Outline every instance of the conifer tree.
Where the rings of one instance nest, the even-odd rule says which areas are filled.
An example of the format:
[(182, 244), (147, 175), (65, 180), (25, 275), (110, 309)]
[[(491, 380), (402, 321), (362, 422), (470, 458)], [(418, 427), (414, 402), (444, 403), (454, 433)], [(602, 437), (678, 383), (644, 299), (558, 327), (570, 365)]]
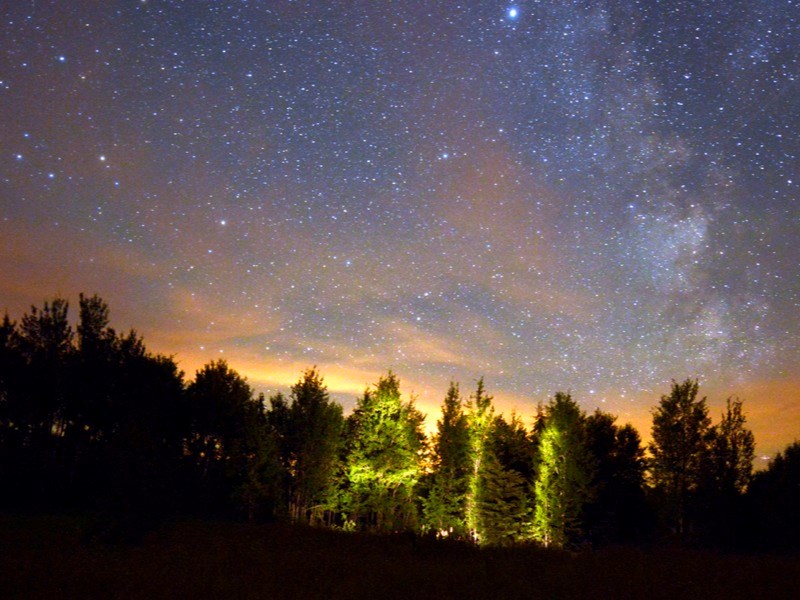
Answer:
[(423, 503), (425, 523), (435, 531), (458, 537), (466, 536), (466, 500), (471, 470), (469, 429), (459, 392), (458, 383), (451, 382), (442, 407), (442, 417), (437, 423), (437, 432), (433, 445), (433, 469), (429, 494)]
[(288, 409), (286, 432), (288, 447), (288, 462), (290, 466), (290, 517), (294, 520), (312, 521), (321, 519), (328, 504), (328, 497), (339, 457), (344, 422), (340, 405), (330, 400), (327, 389), (320, 374), (313, 368), (305, 371), (302, 377), (291, 389), (291, 404)]
[(543, 427), (538, 437), (538, 472), (534, 487), (535, 505), (533, 523), (533, 537), (545, 546), (562, 547), (579, 542), (582, 532), (583, 507), (592, 497), (590, 486), (594, 466), (585, 444), (584, 415), (570, 395), (558, 392), (547, 408)]
[(399, 378), (390, 371), (386, 376), (381, 377), (373, 389), (368, 389), (358, 401), (356, 408), (348, 420), (349, 435), (346, 470), (346, 489), (342, 495), (343, 511), (350, 520), (359, 520), (363, 526), (388, 531), (413, 528), (416, 524), (415, 487), (422, 474), (422, 454), (424, 447), (424, 435), (422, 431), (423, 416), (414, 406), (413, 400), (405, 402), (401, 398)]
[(484, 380), (482, 376), (478, 381), (475, 394), (470, 397), (467, 404), (467, 420), (469, 428), (471, 473), (470, 472), (466, 504), (466, 525), (469, 533), (476, 541), (480, 539), (477, 499), (479, 490), (479, 483), (488, 435), (494, 416), (493, 398), (486, 393), (484, 386)]
[(510, 423), (499, 415), (493, 421), (489, 430), (483, 456), (482, 465), (478, 479), (476, 501), (476, 519), (478, 524), (479, 540), (482, 545), (492, 545), (507, 546), (522, 541), (526, 538), (530, 520), (529, 502), (527, 490), (530, 486), (530, 482), (523, 473), (529, 471), (530, 459), (530, 445), (524, 428), (519, 420), (514, 415)]

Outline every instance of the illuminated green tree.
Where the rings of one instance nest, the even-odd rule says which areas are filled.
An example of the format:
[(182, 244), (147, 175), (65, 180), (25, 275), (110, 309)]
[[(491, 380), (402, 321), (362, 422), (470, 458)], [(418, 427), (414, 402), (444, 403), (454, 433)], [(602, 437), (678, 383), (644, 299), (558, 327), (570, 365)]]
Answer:
[(437, 423), (437, 432), (433, 445), (433, 469), (429, 495), (423, 500), (423, 510), (426, 524), (434, 530), (458, 537), (467, 535), (465, 518), (466, 508), (466, 500), (472, 466), (470, 458), (470, 438), (467, 417), (464, 412), (457, 383), (451, 382), (442, 407), (442, 417)]
[(533, 536), (545, 546), (563, 547), (579, 541), (582, 531), (582, 519), (584, 506), (592, 497), (590, 486), (594, 466), (585, 444), (584, 416), (578, 405), (572, 399), (569, 394), (557, 393), (547, 406), (542, 429), (538, 437), (538, 471), (534, 487), (535, 502), (533, 524)]
[(667, 524), (678, 536), (684, 537), (690, 530), (690, 519), (695, 498), (704, 478), (704, 467), (709, 459), (710, 421), (705, 398), (697, 399), (699, 385), (696, 380), (688, 379), (681, 383), (673, 382), (671, 394), (662, 396), (659, 406), (653, 411), (653, 416), (650, 471), (655, 489), (662, 499), (664, 516)]
[(399, 379), (391, 371), (380, 379), (373, 389), (367, 390), (359, 400), (353, 414), (348, 419), (348, 444), (346, 464), (346, 488), (342, 494), (343, 511), (348, 517), (366, 527), (387, 531), (413, 528), (416, 524), (415, 487), (422, 474), (422, 456), (424, 448), (424, 435), (422, 429), (424, 417), (414, 406), (413, 401), (402, 402)]
[(486, 393), (483, 378), (478, 380), (475, 394), (470, 397), (467, 404), (467, 421), (469, 426), (471, 471), (467, 493), (466, 508), (466, 523), (469, 533), (476, 539), (480, 538), (480, 525), (478, 516), (477, 503), (481, 473), (487, 440), (494, 416), (493, 398)]

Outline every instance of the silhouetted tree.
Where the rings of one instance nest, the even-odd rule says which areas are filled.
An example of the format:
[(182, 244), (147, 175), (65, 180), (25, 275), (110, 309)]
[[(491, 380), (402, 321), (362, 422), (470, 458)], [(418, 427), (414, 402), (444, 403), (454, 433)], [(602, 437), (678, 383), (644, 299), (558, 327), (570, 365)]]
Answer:
[(703, 467), (708, 459), (710, 431), (710, 422), (705, 398), (697, 399), (699, 385), (696, 380), (688, 379), (682, 383), (673, 382), (671, 394), (663, 396), (658, 406), (653, 412), (653, 417), (650, 472), (655, 489), (662, 502), (663, 517), (672, 531), (680, 537), (686, 537), (692, 528), (691, 519), (697, 493), (703, 479)]
[(187, 429), (186, 412), (184, 408), (184, 390), (183, 375), (173, 358), (147, 352), (141, 339), (133, 332), (119, 339), (119, 362), (115, 370), (116, 380), (103, 429), (102, 438), (95, 446), (99, 464), (97, 472), (98, 496), (104, 509), (132, 520), (132, 527), (142, 528), (151, 520), (173, 512), (179, 499), (180, 465), (183, 438)]
[(787, 551), (796, 552), (800, 551), (800, 481), (800, 442), (795, 441), (774, 457), (765, 470), (756, 473), (748, 490), (748, 498), (751, 504), (751, 517), (755, 523), (753, 535), (758, 549), (772, 551)]
[(42, 310), (32, 305), (30, 313), (23, 315), (19, 327), (18, 346), (25, 363), (17, 406), (21, 409), (23, 452), (18, 458), (22, 466), (20, 473), (23, 477), (18, 483), (21, 492), (32, 502), (53, 505), (63, 496), (63, 469), (64, 438), (68, 423), (68, 411), (70, 384), (70, 364), (74, 351), (74, 332), (68, 321), (68, 302), (61, 298), (56, 298), (50, 302), (45, 301)]
[(594, 469), (592, 458), (586, 447), (584, 415), (570, 395), (558, 392), (547, 406), (543, 429), (538, 437), (538, 470), (534, 488), (534, 500), (533, 537), (545, 546), (562, 547), (580, 542), (583, 532), (583, 509), (592, 497), (591, 483)]
[[(330, 400), (326, 386), (316, 369), (312, 368), (305, 371), (302, 377), (291, 389), (291, 402), (285, 416), (285, 426), (281, 431), (282, 438), (286, 440), (285, 464), (289, 467), (290, 480), (289, 497), (291, 519), (309, 522), (321, 520), (324, 512), (331, 508), (329, 500), (341, 447), (344, 421), (341, 406)], [(276, 405), (280, 400), (273, 401), (273, 410), (277, 410)]]
[(741, 400), (728, 398), (719, 424), (712, 429), (710, 449), (710, 464), (712, 484), (717, 491), (724, 493), (734, 493), (743, 494), (751, 481), (755, 447), (754, 437), (752, 433), (746, 426), (746, 420), (742, 408), (743, 404)]
[(709, 440), (709, 448), (703, 468), (703, 478), (699, 497), (702, 527), (706, 543), (730, 547), (742, 544), (742, 528), (740, 524), (746, 517), (744, 495), (751, 481), (755, 446), (753, 433), (747, 428), (741, 400), (728, 398), (719, 424), (710, 429)]
[(267, 421), (264, 397), (261, 393), (256, 401), (247, 405), (245, 423), (246, 469), (243, 476), (233, 490), (234, 507), (247, 516), (249, 522), (259, 518), (271, 519), (282, 514), (286, 494), (284, 472), (281, 462), (278, 437)]
[[(273, 489), (270, 481), (259, 482), (251, 479), (260, 472), (272, 473), (270, 467), (263, 471), (257, 464), (270, 459), (263, 454), (269, 451), (268, 443), (262, 439), (266, 432), (266, 420), (260, 400), (254, 399), (252, 391), (246, 380), (228, 366), (224, 360), (208, 363), (199, 371), (187, 390), (190, 420), (190, 434), (186, 441), (186, 451), (195, 473), (199, 496), (206, 510), (225, 512), (231, 505), (232, 497), (242, 498), (242, 485), (252, 494), (255, 490)], [(254, 514), (253, 499), (249, 497), (245, 503), (248, 515)]]
[(595, 498), (586, 506), (586, 527), (593, 543), (601, 543), (633, 541), (642, 537), (648, 529), (648, 513), (644, 489), (645, 458), (639, 435), (631, 425), (617, 426), (615, 417), (598, 409), (586, 418), (586, 444), (596, 466), (591, 486)]
[(423, 503), (425, 523), (435, 531), (458, 537), (467, 536), (466, 521), (466, 501), (472, 464), (470, 458), (470, 434), (457, 383), (451, 382), (442, 407), (442, 418), (437, 421), (437, 433), (433, 443), (433, 469), (430, 479), (430, 490)]
[(23, 391), (23, 383), (27, 378), (25, 361), (20, 350), (16, 324), (6, 313), (0, 326), (0, 488), (6, 491), (0, 495), (0, 506), (11, 507), (23, 501), (24, 492), (20, 488), (20, 483), (27, 468), (26, 457), (26, 444), (29, 436), (27, 405)]

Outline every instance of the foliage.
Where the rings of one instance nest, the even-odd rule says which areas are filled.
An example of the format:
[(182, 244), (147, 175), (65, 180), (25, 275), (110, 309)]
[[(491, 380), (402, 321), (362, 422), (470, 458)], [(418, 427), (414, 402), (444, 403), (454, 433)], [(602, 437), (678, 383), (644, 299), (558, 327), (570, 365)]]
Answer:
[(585, 425), (587, 448), (595, 465), (591, 487), (594, 491), (594, 498), (586, 507), (586, 523), (588, 536), (594, 544), (641, 540), (649, 527), (648, 511), (644, 491), (645, 457), (638, 432), (629, 424), (618, 426), (615, 417), (598, 409), (586, 418)]
[(664, 501), (663, 511), (667, 525), (679, 536), (686, 536), (691, 528), (690, 518), (694, 499), (703, 479), (703, 468), (708, 458), (710, 434), (710, 420), (705, 398), (697, 399), (699, 385), (696, 380), (687, 379), (682, 383), (673, 382), (671, 394), (663, 396), (653, 415), (650, 471), (654, 487)]
[(424, 447), (424, 435), (422, 431), (423, 416), (414, 406), (413, 401), (402, 402), (399, 379), (391, 371), (385, 376), (381, 377), (373, 389), (365, 391), (348, 421), (349, 433), (346, 467), (346, 489), (342, 497), (343, 508), (346, 515), (366, 527), (386, 531), (408, 529), (416, 526), (415, 487), (422, 474), (422, 454)]
[(273, 423), (283, 442), (282, 458), (289, 474), (289, 511), (291, 519), (309, 522), (331, 506), (330, 497), (341, 446), (344, 421), (341, 406), (331, 401), (321, 375), (313, 368), (305, 371), (302, 377), (291, 389), (291, 405), (280, 396), (272, 400)]
[(470, 461), (472, 466), (470, 475), (466, 501), (466, 526), (471, 536), (475, 539), (480, 539), (480, 525), (478, 517), (477, 501), (486, 443), (489, 432), (494, 416), (493, 398), (485, 392), (484, 379), (480, 378), (477, 383), (476, 391), (468, 400), (466, 410), (470, 441)]
[(497, 546), (506, 546), (523, 541), (527, 538), (530, 520), (530, 509), (527, 491), (530, 487), (530, 481), (524, 473), (529, 473), (531, 454), (530, 441), (520, 421), (514, 415), (510, 423), (499, 416), (494, 419), (490, 428), (484, 450), (482, 465), (478, 479), (476, 505), (478, 540), (482, 545)]
[(457, 383), (451, 382), (442, 406), (442, 417), (437, 423), (437, 433), (433, 443), (433, 471), (431, 475), (431, 489), (423, 504), (425, 523), (435, 531), (461, 538), (467, 535), (465, 516), (466, 510), (466, 501), (472, 465), (470, 458), (470, 434)]
[(584, 415), (569, 394), (557, 393), (548, 405), (543, 428), (538, 439), (538, 472), (534, 487), (535, 506), (533, 524), (533, 536), (545, 546), (563, 547), (577, 542), (581, 537), (584, 505), (591, 499), (592, 493), (590, 486), (594, 466), (585, 444)]
[(741, 400), (728, 398), (726, 402), (726, 408), (718, 425), (712, 429), (710, 448), (710, 470), (711, 484), (717, 493), (730, 494), (745, 494), (751, 480), (755, 448), (754, 436), (746, 426), (746, 420), (742, 408), (743, 404)]
[[(316, 367), (305, 371), (286, 397), (279, 393), (266, 402), (224, 360), (206, 364), (187, 387), (173, 357), (151, 354), (136, 331), (120, 334), (109, 326), (109, 308), (100, 297), (80, 295), (76, 327), (70, 324), (67, 301), (58, 297), (30, 310), (17, 324), (6, 314), (0, 324), (0, 506), (5, 509), (94, 510), (135, 528), (175, 512), (241, 516), (252, 520), (282, 517), (349, 530), (415, 531), (420, 507), (424, 528), (487, 545), (510, 545), (533, 538), (550, 547), (639, 541), (651, 531), (651, 516), (645, 500), (644, 460), (640, 437), (631, 425), (618, 426), (614, 416), (598, 411), (587, 418), (568, 394), (559, 394), (537, 413), (530, 434), (516, 415), (498, 417), (482, 380), (465, 404), (454, 381), (449, 387), (430, 449), (422, 432), (423, 415), (401, 397), (399, 380), (391, 371), (360, 397), (353, 413), (344, 420), (341, 405), (332, 401)], [(778, 455), (766, 471), (752, 476), (754, 441), (740, 400), (729, 399), (720, 422), (712, 428), (704, 398), (698, 401), (698, 381), (676, 382), (654, 411), (649, 477), (666, 525), (681, 536), (716, 547), (797, 549), (798, 444)]]
[(267, 436), (263, 399), (255, 400), (251, 389), (244, 378), (230, 368), (223, 359), (205, 365), (196, 375), (195, 379), (187, 388), (190, 418), (189, 433), (186, 439), (186, 456), (191, 464), (196, 484), (196, 497), (202, 509), (214, 512), (224, 512), (233, 498), (237, 499), (240, 507), (252, 518), (259, 511), (259, 504), (274, 505), (278, 477), (277, 446)]
[(756, 473), (748, 491), (748, 497), (751, 507), (750, 519), (755, 525), (752, 535), (758, 549), (773, 551), (778, 550), (796, 552), (800, 551), (800, 513), (797, 508), (800, 504), (800, 442), (795, 441), (780, 452), (771, 460), (766, 470)]

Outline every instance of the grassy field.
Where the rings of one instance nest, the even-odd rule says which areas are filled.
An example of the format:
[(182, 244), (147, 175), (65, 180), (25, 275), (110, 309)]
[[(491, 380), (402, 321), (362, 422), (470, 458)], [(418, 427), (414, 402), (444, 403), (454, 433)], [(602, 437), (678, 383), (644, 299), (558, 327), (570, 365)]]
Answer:
[(288, 526), (184, 521), (161, 527), (136, 544), (111, 546), (87, 540), (87, 521), (75, 518), (0, 515), (0, 597), (26, 598), (582, 598), (796, 598), (800, 581), (800, 557), (739, 556), (687, 550), (620, 548), (573, 554), (530, 548), (482, 550), (467, 546), (412, 539), (408, 536), (378, 537)]

